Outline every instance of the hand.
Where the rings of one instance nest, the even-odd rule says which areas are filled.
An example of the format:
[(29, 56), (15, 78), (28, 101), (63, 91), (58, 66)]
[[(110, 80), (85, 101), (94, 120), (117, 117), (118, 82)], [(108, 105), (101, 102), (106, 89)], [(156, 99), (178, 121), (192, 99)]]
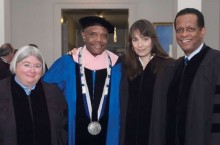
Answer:
[(66, 53), (69, 55), (75, 55), (77, 50), (78, 50), (78, 48), (74, 48)]

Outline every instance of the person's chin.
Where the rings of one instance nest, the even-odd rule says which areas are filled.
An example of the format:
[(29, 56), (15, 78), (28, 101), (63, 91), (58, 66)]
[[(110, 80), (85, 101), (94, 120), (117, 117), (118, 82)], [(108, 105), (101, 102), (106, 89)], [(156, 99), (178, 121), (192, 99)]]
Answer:
[(95, 56), (102, 54), (104, 50), (102, 51), (97, 51), (90, 53)]

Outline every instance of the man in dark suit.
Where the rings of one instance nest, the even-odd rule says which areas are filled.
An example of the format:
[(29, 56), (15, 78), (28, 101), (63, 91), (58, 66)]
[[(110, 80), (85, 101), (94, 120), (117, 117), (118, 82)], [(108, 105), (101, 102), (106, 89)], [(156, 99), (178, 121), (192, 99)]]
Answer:
[(3, 44), (0, 48), (0, 80), (10, 76), (11, 74), (10, 70), (9, 69), (10, 63), (12, 59), (14, 56), (14, 49), (11, 44), (7, 43)]
[(173, 76), (168, 89), (166, 109), (166, 131), (165, 140), (166, 145), (215, 145), (220, 144), (220, 73), (220, 52), (207, 46), (204, 42), (204, 36), (206, 31), (205, 26), (204, 17), (202, 13), (196, 9), (192, 8), (186, 8), (177, 13), (174, 23), (176, 34), (176, 38), (177, 42), (186, 55), (179, 58), (174, 66)]

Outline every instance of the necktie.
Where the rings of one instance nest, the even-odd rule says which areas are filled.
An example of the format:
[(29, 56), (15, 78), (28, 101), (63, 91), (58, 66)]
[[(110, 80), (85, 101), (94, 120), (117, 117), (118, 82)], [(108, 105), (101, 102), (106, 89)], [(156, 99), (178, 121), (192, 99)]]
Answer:
[(184, 64), (187, 65), (189, 61), (190, 60), (186, 57), (185, 59), (184, 57)]

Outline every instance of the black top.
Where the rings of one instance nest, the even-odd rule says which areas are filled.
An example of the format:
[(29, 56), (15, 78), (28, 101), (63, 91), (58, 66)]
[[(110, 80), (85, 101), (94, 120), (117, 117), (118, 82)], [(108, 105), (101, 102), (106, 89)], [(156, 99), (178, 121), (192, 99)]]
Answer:
[[(122, 140), (121, 144), (126, 145), (148, 145), (150, 133), (150, 125), (152, 121), (151, 119), (152, 113), (151, 115), (153, 103), (153, 95), (154, 87), (157, 75), (168, 63), (171, 59), (166, 59), (156, 56), (148, 63), (148, 64), (141, 75), (132, 80), (128, 80), (128, 98), (126, 116), (126, 120), (121, 123), (125, 124), (124, 143)], [(121, 96), (124, 97), (126, 96)], [(123, 141), (123, 136), (122, 139)]]
[(198, 69), (202, 61), (209, 49), (209, 48), (205, 47), (188, 62), (186, 66), (184, 63), (184, 58), (180, 58), (182, 59), (179, 65), (178, 65), (174, 75), (170, 84), (167, 96), (167, 120), (166, 141), (166, 145), (184, 145), (185, 143), (185, 134), (188, 104), (189, 94), (192, 83)]
[(0, 80), (10, 76), (11, 74), (10, 69), (9, 71), (10, 64), (9, 64), (5, 62), (0, 58)]
[[(103, 115), (99, 121), (99, 124), (100, 122), (102, 128), (100, 133), (97, 135), (92, 135), (89, 133), (87, 128), (90, 122), (90, 118), (88, 117), (86, 113), (84, 101), (81, 88), (81, 85), (79, 73), (79, 65), (77, 65), (76, 70), (76, 74), (77, 82), (76, 80), (77, 86), (77, 103), (76, 110), (76, 131), (75, 129), (76, 135), (75, 133), (76, 141), (76, 145), (105, 145), (106, 143), (107, 128), (108, 122), (109, 102), (109, 94), (107, 97), (106, 102), (104, 106), (105, 109)], [(93, 117), (92, 121), (97, 121), (97, 112), (100, 101), (102, 94), (105, 81), (107, 73), (107, 69), (103, 69), (95, 71), (95, 80), (93, 83), (93, 74), (94, 72), (88, 69), (85, 69), (85, 71), (86, 79), (90, 95), (90, 97), (92, 105), (93, 112), (92, 113), (92, 117)]]
[(50, 122), (47, 104), (43, 87), (40, 81), (36, 84), (36, 86), (34, 90), (33, 89), (31, 93), (28, 97), (22, 87), (15, 82), (14, 77), (12, 77), (11, 80), (12, 96), (15, 115), (17, 136), (17, 145), (51, 145), (51, 133)]

